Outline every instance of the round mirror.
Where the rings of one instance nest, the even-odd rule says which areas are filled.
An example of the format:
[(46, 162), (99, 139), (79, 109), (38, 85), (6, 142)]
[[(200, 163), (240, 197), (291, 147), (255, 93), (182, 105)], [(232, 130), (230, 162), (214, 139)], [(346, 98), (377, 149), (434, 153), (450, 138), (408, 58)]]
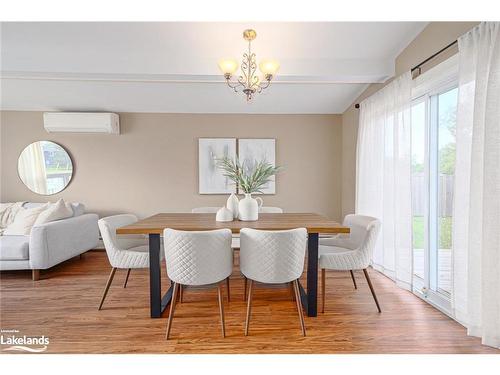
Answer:
[(27, 146), (20, 155), (18, 161), (18, 174), (23, 183), (32, 191), (41, 195), (52, 195), (64, 190), (69, 183), (72, 177), (73, 169), (71, 158), (65, 149), (61, 146), (53, 142), (47, 141), (38, 141)]

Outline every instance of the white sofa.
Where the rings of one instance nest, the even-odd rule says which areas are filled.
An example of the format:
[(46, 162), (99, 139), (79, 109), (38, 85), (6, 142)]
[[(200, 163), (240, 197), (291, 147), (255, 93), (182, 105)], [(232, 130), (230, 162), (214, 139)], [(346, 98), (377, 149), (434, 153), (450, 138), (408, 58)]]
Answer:
[[(25, 236), (9, 235), (0, 236), (0, 270), (19, 270), (32, 269), (33, 280), (38, 280), (40, 270), (47, 269), (64, 261), (96, 247), (98, 243), (99, 233), (96, 214), (85, 214), (85, 206), (80, 203), (72, 203), (73, 216), (69, 218), (34, 226), (30, 234)], [(33, 208), (44, 203), (28, 203), (23, 204), (25, 208)]]

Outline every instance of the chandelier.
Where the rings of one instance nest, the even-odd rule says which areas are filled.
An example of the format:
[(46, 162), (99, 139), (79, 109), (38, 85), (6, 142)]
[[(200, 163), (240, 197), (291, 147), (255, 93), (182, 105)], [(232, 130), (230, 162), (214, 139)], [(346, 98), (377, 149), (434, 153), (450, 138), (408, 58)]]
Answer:
[(262, 77), (258, 76), (257, 69), (256, 55), (251, 51), (251, 43), (257, 36), (256, 31), (252, 29), (248, 29), (243, 31), (243, 37), (248, 43), (248, 52), (244, 53), (241, 65), (241, 73), (236, 80), (232, 80), (234, 74), (238, 69), (238, 62), (233, 59), (221, 60), (218, 65), (224, 75), (225, 80), (228, 86), (236, 92), (242, 91), (246, 96), (246, 100), (250, 102), (256, 93), (260, 93), (269, 87), (271, 82), (279, 68), (279, 63), (274, 60), (264, 60), (260, 62), (259, 67)]

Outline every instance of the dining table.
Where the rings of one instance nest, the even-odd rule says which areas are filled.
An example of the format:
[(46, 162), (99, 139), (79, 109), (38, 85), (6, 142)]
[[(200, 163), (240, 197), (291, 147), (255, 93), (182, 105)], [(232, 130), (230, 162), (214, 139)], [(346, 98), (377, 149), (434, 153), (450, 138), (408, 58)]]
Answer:
[(150, 317), (159, 318), (172, 299), (173, 284), (162, 297), (161, 292), (160, 240), (165, 228), (187, 231), (205, 231), (226, 228), (230, 229), (233, 234), (238, 234), (242, 228), (251, 228), (261, 230), (286, 230), (298, 228), (306, 228), (308, 233), (306, 289), (299, 283), (302, 304), (308, 317), (317, 317), (318, 268), (319, 234), (332, 234), (349, 233), (350, 229), (322, 215), (314, 213), (260, 213), (257, 221), (244, 221), (236, 220), (228, 222), (217, 222), (215, 213), (159, 213), (128, 225), (117, 228), (115, 234), (143, 234), (149, 236), (149, 267), (150, 301)]

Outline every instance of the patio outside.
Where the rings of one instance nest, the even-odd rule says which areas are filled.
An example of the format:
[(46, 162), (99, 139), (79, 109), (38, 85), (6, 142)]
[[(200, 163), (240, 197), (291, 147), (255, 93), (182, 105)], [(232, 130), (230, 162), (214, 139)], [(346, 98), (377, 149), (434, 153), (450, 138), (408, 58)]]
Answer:
[[(451, 248), (452, 242), (452, 216), (445, 216), (443, 217), (439, 217), (438, 228), (438, 288), (450, 293), (451, 293), (451, 264), (452, 260), (451, 256), (452, 252)], [(413, 263), (414, 269), (413, 273), (423, 279), (424, 277), (424, 216), (413, 216), (413, 252), (414, 256)]]

